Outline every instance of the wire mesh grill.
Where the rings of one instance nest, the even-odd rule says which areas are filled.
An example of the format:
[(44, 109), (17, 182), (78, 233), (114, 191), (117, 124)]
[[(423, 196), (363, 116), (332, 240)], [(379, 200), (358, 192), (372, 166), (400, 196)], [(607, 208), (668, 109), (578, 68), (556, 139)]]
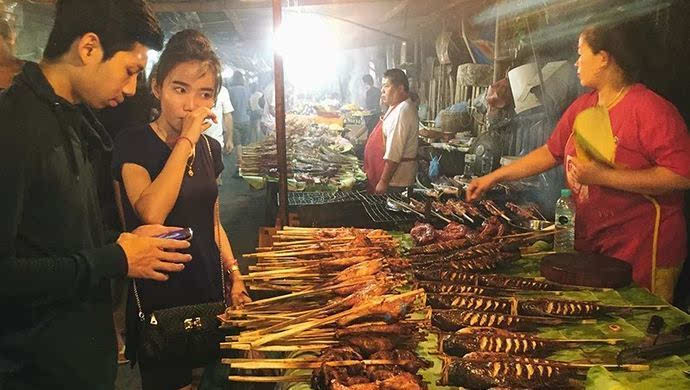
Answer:
[(387, 201), (389, 197), (398, 201), (403, 201), (402, 196), (397, 194), (379, 195), (374, 195), (364, 192), (357, 192), (355, 196), (359, 198), (367, 214), (372, 221), (376, 223), (401, 223), (413, 221), (416, 219), (414, 215), (405, 212), (392, 210), (387, 207)]
[(355, 191), (339, 191), (335, 192), (288, 192), (288, 206), (294, 206), (323, 205), (330, 204), (359, 201), (355, 194)]
[(389, 197), (398, 201), (403, 201), (402, 196), (397, 194), (381, 195), (376, 195), (370, 194), (365, 191), (340, 191), (336, 192), (288, 192), (288, 204), (293, 207), (335, 204), (349, 202), (356, 202), (361, 203), (368, 217), (375, 223), (401, 223), (415, 221), (415, 215), (407, 212), (391, 210), (387, 206), (387, 201)]

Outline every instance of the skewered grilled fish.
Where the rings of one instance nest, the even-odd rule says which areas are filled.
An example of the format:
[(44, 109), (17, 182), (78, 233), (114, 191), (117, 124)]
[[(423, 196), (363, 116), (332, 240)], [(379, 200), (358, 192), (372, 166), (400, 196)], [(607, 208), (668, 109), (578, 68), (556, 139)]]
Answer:
[(529, 299), (525, 300), (485, 297), (473, 295), (458, 295), (454, 296), (447, 294), (443, 295), (431, 294), (427, 296), (427, 301), (432, 308), (440, 309), (477, 310), (496, 313), (565, 318), (593, 318), (600, 314), (617, 310), (617, 308), (602, 306), (595, 302), (567, 300), (541, 299)]
[(531, 322), (521, 317), (497, 313), (491, 313), (468, 310), (453, 310), (440, 312), (434, 311), (431, 319), (432, 325), (444, 331), (451, 331), (453, 332), (466, 327), (472, 327), (481, 326), (494, 327), (512, 330), (523, 330), (527, 331), (535, 328), (536, 322)]
[(492, 298), (470, 295), (454, 295), (427, 294), (427, 302), (433, 309), (446, 309), (471, 310), (495, 313), (511, 314), (516, 309), (515, 305), (517, 302), (513, 300), (505, 299)]
[(581, 347), (583, 343), (592, 344), (604, 344), (615, 345), (622, 339), (608, 339), (560, 340), (538, 337), (523, 333), (512, 332), (502, 329), (487, 327), (468, 327), (460, 330), (451, 335), (445, 337), (442, 342), (443, 352), (453, 356), (461, 356), (473, 352), (484, 352), (505, 353), (514, 355), (537, 356), (546, 356), (556, 350)]
[(527, 300), (519, 302), (518, 307), (518, 312), (525, 315), (546, 316), (574, 318), (576, 317), (585, 318), (589, 318), (617, 310), (600, 305), (595, 302), (545, 299), (536, 299), (534, 300)]
[(504, 295), (507, 293), (502, 290), (495, 289), (479, 286), (465, 284), (449, 283), (439, 282), (423, 281), (418, 284), (419, 288), (423, 289), (429, 294), (433, 293), (440, 294), (449, 294), (453, 295), (462, 294), (472, 294), (485, 296)]
[(568, 346), (564, 343), (551, 343), (546, 339), (541, 338), (521, 333), (516, 333), (501, 329), (486, 327), (468, 327), (460, 330), (444, 339), (442, 343), (444, 353), (454, 356), (462, 356), (471, 352), (493, 352), (532, 356), (544, 356), (553, 351)]
[(444, 368), (443, 376), (440, 382), (444, 385), (462, 386), (473, 389), (488, 389), (494, 387), (541, 389), (550, 388), (565, 388), (570, 387), (570, 380), (579, 376), (577, 370), (559, 362), (500, 354), (484, 353), (472, 353), (460, 358), (454, 358), (449, 360)]
[(569, 288), (546, 281), (529, 278), (490, 274), (483, 275), (453, 270), (444, 271), (434, 270), (427, 272), (423, 271), (415, 272), (415, 276), (420, 280), (430, 281), (453, 282), (487, 287), (502, 288), (517, 290), (554, 291), (565, 291)]
[(515, 261), (520, 258), (520, 253), (514, 252), (501, 252), (494, 255), (489, 255), (449, 262), (446, 265), (453, 269), (470, 272), (477, 272), (493, 270), (503, 264)]

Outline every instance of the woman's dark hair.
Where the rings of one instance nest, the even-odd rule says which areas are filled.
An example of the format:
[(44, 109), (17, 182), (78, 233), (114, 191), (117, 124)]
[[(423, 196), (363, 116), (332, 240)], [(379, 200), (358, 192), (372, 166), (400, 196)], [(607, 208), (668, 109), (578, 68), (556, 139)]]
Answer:
[(244, 86), (245, 84), (245, 80), (244, 76), (240, 71), (236, 70), (237, 71), (234, 71), (230, 81), (230, 85), (233, 86)]
[(219, 59), (213, 50), (211, 43), (206, 36), (197, 30), (187, 29), (174, 34), (167, 43), (163, 51), (160, 56), (154, 75), (155, 83), (160, 86), (174, 67), (181, 63), (191, 61), (199, 61), (214, 75), (216, 80), (215, 91), (217, 96), (222, 86), (221, 64)]
[(159, 25), (154, 16), (153, 12), (145, 0), (57, 0), (55, 21), (44, 52), (44, 58), (50, 60), (57, 59), (68, 51), (74, 41), (89, 32), (96, 34), (99, 38), (104, 52), (104, 61), (110, 59), (117, 51), (130, 51), (137, 42), (153, 50), (161, 50), (163, 45), (163, 34)]
[(406, 92), (409, 92), (409, 83), (408, 78), (404, 71), (400, 69), (395, 68), (387, 70), (384, 74), (383, 77), (387, 79), (394, 85), (402, 86)]
[(373, 86), (374, 84), (374, 80), (372, 76), (368, 74), (364, 74), (366, 75), (363, 75), (361, 81), (370, 86)]
[(595, 54), (605, 51), (613, 58), (622, 71), (625, 83), (633, 83), (642, 81), (649, 66), (650, 59), (645, 46), (651, 43), (650, 31), (642, 23), (630, 21), (613, 24), (603, 23), (589, 26), (582, 31), (582, 37)]

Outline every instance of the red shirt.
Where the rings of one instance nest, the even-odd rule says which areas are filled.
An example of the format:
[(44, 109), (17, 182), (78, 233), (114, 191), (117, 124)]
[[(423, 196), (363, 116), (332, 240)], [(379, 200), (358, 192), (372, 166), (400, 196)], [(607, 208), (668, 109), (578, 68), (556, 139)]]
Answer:
[[(639, 285), (649, 288), (651, 284), (655, 231), (658, 204), (660, 223), (657, 238), (656, 261), (657, 268), (681, 265), (686, 256), (686, 231), (683, 210), (683, 191), (675, 191), (659, 196), (652, 197), (595, 185), (585, 186), (573, 181), (570, 174), (572, 158), (576, 155), (572, 133), (573, 123), (578, 113), (598, 103), (598, 93), (592, 92), (580, 97), (566, 110), (547, 143), (548, 148), (557, 161), (564, 164), (568, 185), (571, 189), (576, 203), (576, 247), (578, 251), (600, 253), (628, 261), (633, 267), (633, 278)], [(673, 105), (641, 84), (634, 84), (618, 104), (612, 107), (609, 112), (616, 146), (615, 164), (630, 169), (646, 169), (658, 166), (666, 168), (679, 175), (690, 178), (690, 137), (683, 119)]]

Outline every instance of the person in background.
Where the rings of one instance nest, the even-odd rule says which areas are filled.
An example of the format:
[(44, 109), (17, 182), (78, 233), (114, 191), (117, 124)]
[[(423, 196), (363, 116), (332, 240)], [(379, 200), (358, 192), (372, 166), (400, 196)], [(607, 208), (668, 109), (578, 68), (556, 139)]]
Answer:
[[(215, 106), (213, 108), (214, 115), (218, 118), (218, 122), (212, 122), (210, 127), (206, 132), (206, 134), (218, 141), (225, 154), (232, 154), (235, 145), (234, 140), (234, 125), (233, 116), (234, 108), (230, 99), (229, 90), (221, 84), (221, 88), (216, 100)], [(217, 179), (217, 184), (222, 186), (222, 180), (220, 176)]]
[(418, 129), (419, 123), (416, 105), (409, 99), (409, 83), (406, 75), (401, 69), (389, 69), (384, 74), (381, 101), (389, 107), (386, 113), (369, 136), (364, 153), (364, 167), (368, 180), (368, 188), (370, 192), (380, 194), (388, 192), (401, 192), (405, 187), (415, 183), (417, 168)]
[(219, 142), (223, 151), (228, 154), (232, 152), (235, 146), (233, 141), (234, 137), (234, 125), (233, 116), (234, 108), (230, 98), (229, 90), (221, 84), (220, 91), (217, 96), (215, 101), (215, 105), (212, 110), (217, 119), (218, 117), (218, 122), (212, 122), (210, 128), (204, 133)]
[(365, 105), (364, 109), (371, 114), (364, 117), (365, 125), (367, 129), (367, 133), (369, 136), (378, 122), (381, 112), (381, 107), (380, 102), (381, 92), (378, 88), (374, 87), (374, 80), (372, 76), (366, 73), (361, 79), (365, 86)]
[(0, 213), (4, 221), (0, 228), (0, 311), (5, 314), (0, 325), (0, 389), (114, 389), (117, 370), (110, 284), (112, 280), (130, 277), (153, 279), (162, 282), (183, 269), (192, 257), (174, 251), (189, 247), (189, 242), (154, 238), (176, 229), (157, 225), (140, 227), (129, 233), (109, 235), (103, 225), (98, 192), (113, 189), (96, 187), (101, 158), (112, 146), (111, 139), (91, 110), (116, 106), (135, 92), (137, 75), (145, 68), (148, 49), (162, 49), (163, 34), (149, 6), (141, 0), (61, 0), (56, 3), (55, 19), (41, 63), (27, 62), (8, 89), (0, 95), (0, 144), (4, 149), (0, 156)]
[[(638, 35), (641, 27), (635, 21), (617, 24), (592, 26), (584, 30), (579, 37), (577, 68), (581, 84), (593, 90), (577, 99), (564, 113), (547, 143), (514, 163), (473, 181), (467, 189), (467, 201), (475, 201), (497, 183), (516, 180), (541, 173), (561, 164), (565, 170), (568, 187), (572, 190), (577, 210), (575, 247), (580, 252), (605, 254), (628, 262), (632, 265), (634, 282), (671, 302), (674, 286), (686, 255), (686, 230), (683, 212), (683, 190), (690, 188), (690, 137), (683, 119), (673, 105), (641, 83), (640, 76), (644, 71), (645, 58), (642, 46), (646, 37)], [(612, 129), (616, 141), (615, 168), (577, 156), (573, 135), (574, 121), (580, 112), (598, 105), (608, 110)]]
[[(134, 297), (134, 290), (130, 289), (127, 313), (127, 359), (136, 360), (140, 342), (138, 331), (139, 305), (146, 316), (157, 310), (224, 300), (238, 307), (250, 301), (225, 230), (219, 223), (219, 202), (216, 181), (223, 169), (221, 147), (218, 140), (203, 134), (217, 118), (212, 109), (221, 89), (221, 65), (207, 38), (197, 30), (184, 30), (171, 37), (160, 57), (154, 83), (154, 95), (160, 102), (161, 114), (154, 122), (121, 132), (116, 141), (112, 167), (114, 176), (124, 185), (125, 196), (123, 202), (127, 227), (135, 227), (147, 223), (169, 223), (192, 228), (194, 235), (189, 251), (196, 260), (183, 271), (172, 276), (166, 284), (154, 283), (144, 280), (136, 280), (138, 299)], [(162, 365), (152, 362), (139, 360), (143, 389), (189, 389), (192, 379), (192, 368), (182, 362)], [(233, 283), (226, 290), (221, 282), (229, 279)], [(229, 274), (226, 279), (221, 272)]]
[(261, 120), (262, 131), (265, 137), (275, 132), (275, 83), (271, 72), (264, 73), (264, 82), (262, 91), (264, 102), (265, 103)]
[(0, 90), (6, 89), (10, 86), (15, 75), (19, 73), (24, 63), (25, 62), (15, 57), (15, 53), (16, 35), (14, 30), (6, 20), (0, 18)]
[[(230, 99), (234, 108), (233, 112), (235, 151), (237, 158), (237, 167), (241, 166), (242, 154), (242, 146), (246, 145), (254, 141), (252, 138), (252, 132), (250, 126), (249, 107), (249, 94), (243, 74), (239, 71), (235, 71), (230, 82)], [(237, 169), (234, 176), (238, 176)]]
[(261, 129), (261, 119), (265, 104), (265, 101), (263, 97), (263, 93), (258, 89), (257, 83), (253, 83), (250, 87), (251, 92), (249, 100), (250, 122), (250, 127), (253, 134), (252, 138), (254, 142), (261, 141), (263, 137)]

